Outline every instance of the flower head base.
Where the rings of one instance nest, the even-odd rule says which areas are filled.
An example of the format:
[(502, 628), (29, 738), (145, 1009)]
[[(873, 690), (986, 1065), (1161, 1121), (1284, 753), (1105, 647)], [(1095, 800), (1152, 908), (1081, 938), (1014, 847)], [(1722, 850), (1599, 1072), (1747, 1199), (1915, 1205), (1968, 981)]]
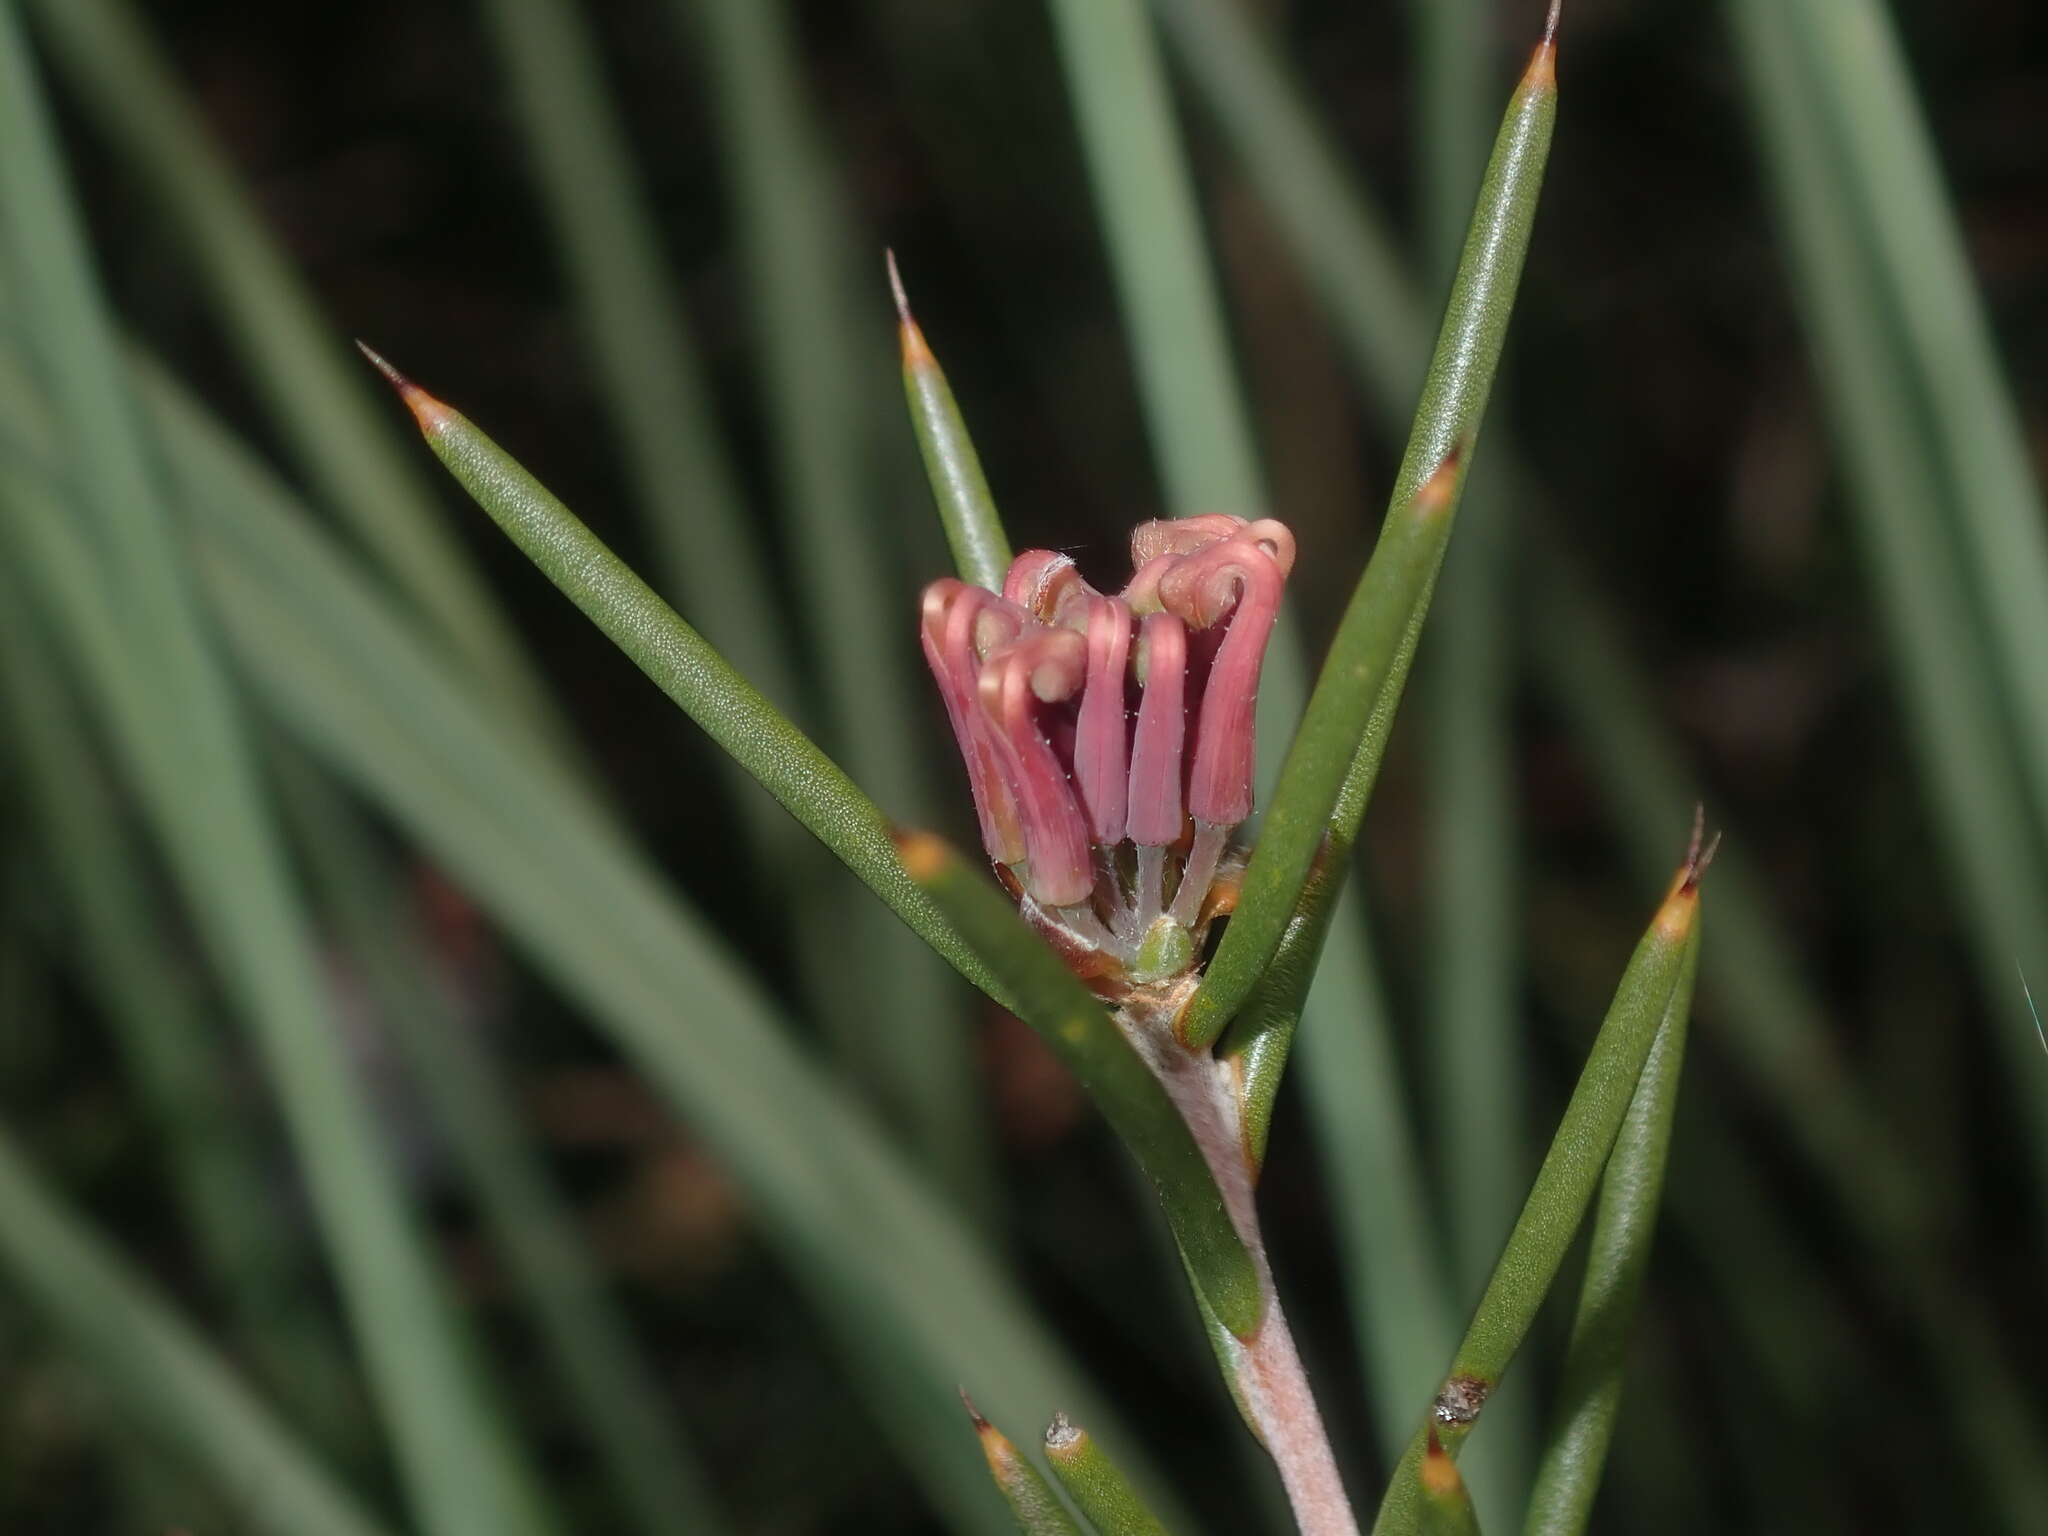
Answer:
[(1242, 858), (1230, 835), (1251, 813), (1255, 707), (1262, 660), (1294, 554), (1293, 536), (1277, 521), (1216, 515), (1141, 524), (1132, 534), (1133, 578), (1117, 597), (1095, 591), (1066, 556), (1040, 549), (1023, 553), (1010, 565), (1001, 595), (948, 578), (925, 589), (921, 638), (966, 764), (985, 847), (1029, 916), (1054, 937), (1076, 970), (1109, 995), (1183, 975), (1194, 963), (1209, 923), (1232, 905)]

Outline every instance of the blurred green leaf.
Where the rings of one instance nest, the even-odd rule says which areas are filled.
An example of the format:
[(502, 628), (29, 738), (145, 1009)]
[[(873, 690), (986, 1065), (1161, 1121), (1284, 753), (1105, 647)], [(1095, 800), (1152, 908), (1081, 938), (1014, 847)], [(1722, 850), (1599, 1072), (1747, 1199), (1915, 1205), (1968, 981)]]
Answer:
[(53, 924), (68, 940), (79, 978), (98, 1001), (165, 1158), (170, 1186), (213, 1296), (226, 1302), (234, 1338), (263, 1379), (324, 1447), (354, 1457), (367, 1447), (361, 1385), (301, 1274), (303, 1254), (282, 1227), (280, 1201), (263, 1176), (275, 1150), (233, 1091), (227, 1041), (193, 966), (177, 950), (154, 900), (152, 873), (117, 801), (90, 734), (63, 686), (64, 668), (36, 619), (28, 591), (0, 567), (0, 695), (8, 704), (8, 742), (20, 769), (21, 797), (45, 845)]
[[(767, 999), (574, 780), (526, 745), (349, 566), (282, 489), (159, 375), (146, 391), (182, 489), (209, 595), (244, 671), (278, 717), (331, 769), (394, 818), (504, 925), (575, 1004), (585, 1009), (741, 1182), (794, 1279), (862, 1370), (855, 1378), (927, 1490), (960, 1528), (995, 1533), (1005, 1522), (981, 1461), (958, 1436), (957, 1383), (970, 1381), (1003, 1416), (1042, 1420), (1061, 1402), (1095, 1404), (1096, 1396), (990, 1257), (862, 1112), (796, 1052)], [(847, 884), (843, 900), (867, 899)]]
[(1250, 516), (1265, 505), (1254, 444), (1237, 393), (1222, 308), (1204, 245), (1192, 186), (1182, 156), (1163, 69), (1141, 0), (1049, 0), (1056, 38), (1139, 375), (1140, 399), (1172, 516), (1224, 511)]
[(2010, 978), (2015, 960), (2032, 973), (2048, 972), (2048, 876), (2013, 754), (1954, 540), (1946, 531), (1951, 492), (1911, 383), (1915, 371), (1897, 339), (1910, 328), (1883, 282), (1856, 216), (1814, 54), (1822, 40), (1801, 34), (1792, 7), (1733, 0), (1730, 11), (1814, 349), (1881, 613), (1886, 623), (1932, 812), (1963, 898), (1965, 924), (2028, 1145), (2036, 1199), (2048, 1200), (2048, 1095), (2033, 1090), (2038, 1059), (2030, 1013)]
[[(545, 217), (577, 305), (636, 501), (652, 536), (662, 586), (760, 691), (788, 712), (802, 705), (796, 662), (756, 531), (718, 428), (708, 384), (639, 179), (625, 131), (609, 98), (595, 41), (577, 8), (560, 0), (484, 0), (481, 9), (496, 43), (525, 138)], [(742, 791), (738, 807), (761, 846), (787, 852), (789, 824)]]
[[(1458, 536), (1446, 553), (1435, 598), (1431, 645), (1423, 657), (1418, 707), (1430, 769), (1424, 804), (1430, 860), (1423, 891), (1427, 950), (1423, 1031), (1436, 1166), (1441, 1169), (1456, 1293), (1469, 1295), (1485, 1278), (1517, 1210), (1528, 1172), (1530, 1075), (1519, 990), (1519, 883), (1514, 760), (1515, 515), (1500, 457), (1492, 451), (1474, 466), (1460, 506)], [(1482, 182), (1497, 86), (1489, 0), (1425, 0), (1411, 5), (1417, 166), (1424, 211), (1421, 267), (1435, 290), (1453, 282), (1469, 215), (1471, 190)], [(1489, 1434), (1466, 1476), (1498, 1521), (1521, 1499), (1534, 1460), (1536, 1424), (1529, 1399), (1509, 1393), (1493, 1405)], [(1492, 410), (1498, 421), (1510, 407), (1497, 386)]]
[[(799, 589), (808, 674), (822, 681), (825, 727), (820, 733), (857, 782), (900, 817), (924, 817), (931, 794), (922, 742), (930, 716), (918, 707), (924, 678), (907, 638), (915, 597), (895, 556), (905, 531), (885, 509), (902, 503), (892, 483), (885, 500), (878, 450), (886, 359), (880, 328), (861, 317), (883, 313), (880, 274), (861, 264), (873, 283), (869, 305), (854, 299), (847, 255), (860, 239), (844, 205), (831, 154), (805, 93), (790, 8), (781, 0), (671, 0), (676, 11), (704, 41), (706, 79), (735, 208), (782, 511), (783, 547)], [(828, 945), (839, 987), (824, 1003), (845, 1070), (862, 1080), (924, 1158), (971, 1204), (986, 1203), (992, 1160), (959, 995), (928, 956), (869, 905), (841, 914), (831, 939), (824, 922), (807, 923), (812, 942)], [(877, 1014), (892, 1021), (885, 1031), (871, 1027)]]
[(454, 645), (470, 667), (557, 746), (561, 740), (553, 711), (503, 616), (461, 552), (422, 477), (408, 466), (402, 441), (378, 416), (377, 403), (334, 326), (330, 324), (206, 131), (128, 0), (26, 0), (99, 130), (155, 196), (189, 256), (191, 270), (208, 291), (230, 338), (261, 388), (262, 400), (324, 502), (346, 518), (398, 588)]
[(0, 1261), (20, 1288), (103, 1378), (124, 1410), (204, 1475), (249, 1528), (284, 1536), (380, 1536), (384, 1528), (330, 1477), (182, 1319), (43, 1186), (8, 1138), (0, 1134)]
[(712, 1505), (704, 1472), (658, 1379), (646, 1369), (579, 1227), (521, 1120), (515, 1088), (451, 1001), (449, 979), (437, 974), (416, 915), (403, 910), (397, 877), (372, 841), (369, 827), (297, 750), (278, 742), (270, 754), (282, 800), (316, 895), (329, 915), (388, 1037), (406, 1063), (429, 1113), (478, 1199), (492, 1236), (528, 1305), (582, 1430), (638, 1525), (652, 1536), (682, 1531), (718, 1536), (732, 1528)]
[(279, 1096), (376, 1396), (421, 1523), (436, 1534), (546, 1532), (551, 1522), (479, 1377), (401, 1195), (336, 1029), (298, 897), (248, 756), (238, 712), (195, 604), (142, 423), (130, 397), (89, 254), (12, 4), (0, 4), (0, 194), (27, 335), (49, 393), (77, 518), (9, 496), (10, 542), (27, 557), (53, 620), (78, 662), (206, 942), (252, 1033)]
[(1788, 0), (1774, 26), (1780, 47), (1797, 42), (1812, 103), (1834, 155), (1830, 180), (1841, 190), (1878, 290), (1866, 315), (1890, 318), (1898, 371), (1926, 413), (1936, 473), (1951, 504), (1952, 528), (1972, 580), (1973, 605), (1992, 654), (1992, 672), (2032, 791), (2037, 831), (2048, 832), (2048, 521), (2018, 405), (2006, 384), (1970, 255), (1887, 7), (1882, 0)]

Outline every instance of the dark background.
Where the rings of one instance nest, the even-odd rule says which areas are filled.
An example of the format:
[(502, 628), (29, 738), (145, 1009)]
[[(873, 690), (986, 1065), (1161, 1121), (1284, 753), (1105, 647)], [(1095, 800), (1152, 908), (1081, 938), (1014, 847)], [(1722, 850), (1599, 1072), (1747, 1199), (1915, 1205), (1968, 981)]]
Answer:
[[(1844, 1050), (1913, 1159), (1955, 1195), (1948, 1259), (1990, 1298), (2023, 1376), (2046, 1370), (2040, 1228), (2013, 1153), (2006, 1095), (1840, 488), (1722, 20), (1714, 7), (1569, 0), (1559, 126), (1500, 395), (1542, 489), (1539, 516), (1590, 566), (1724, 823), (1764, 872)], [(367, 2), (344, 7), (161, 3), (152, 13), (201, 107), (339, 328), (362, 335), (489, 430), (630, 556), (639, 552), (599, 398), (539, 215), (493, 53), (464, 6)], [(1017, 544), (1069, 547), (1108, 580), (1126, 526), (1161, 512), (1120, 324), (1046, 17), (1025, 0), (880, 0), (798, 6), (811, 104), (828, 130), (874, 302), (871, 392), (882, 410), (900, 399), (879, 251), (892, 245), (970, 421)], [(444, 892), (445, 939), (480, 980), (561, 1169), (745, 1528), (767, 1532), (921, 1530), (929, 1520), (909, 1478), (874, 1449), (862, 1410), (801, 1303), (750, 1236), (744, 1204), (630, 1077)], [(1830, 1422), (1749, 1385), (1724, 1307), (1681, 1234), (1660, 1250), (1645, 1355), (1663, 1377), (1621, 1434), (1609, 1503), (1616, 1529), (1760, 1528), (1795, 1484), (1842, 1529), (1939, 1529), (1951, 1467), (1924, 1433), (1933, 1369), (1905, 1339), (1887, 1277), (1856, 1268), (1771, 1114), (1724, 1065), (1707, 996), (1686, 1089), (1690, 1109), (1736, 1129), (1801, 1225), (1805, 1264), (1853, 1331), (1857, 1371), (1817, 1400)], [(1112, 1161), (1070, 1087), (1015, 1025), (982, 1019), (989, 1086), (1004, 1138), (1019, 1262), (1136, 1423), (1211, 1389), (1204, 1359)], [(1246, 184), (1183, 97), (1277, 514), (1302, 531), (1298, 601), (1314, 634), (1327, 628), (1374, 528), (1396, 458)], [(2021, 0), (1894, 6), (2014, 387), (2040, 444), (2048, 302), (2048, 13)], [(1566, 726), (1525, 685), (1517, 688), (1515, 787), (1536, 1125), (1547, 1127), (1570, 1084), (1580, 1040), (1652, 895), (1630, 876), (1602, 796)], [(761, 500), (772, 494), (733, 218), (697, 52), (661, 4), (591, 5), (727, 427)], [(730, 836), (694, 732), (483, 523), (460, 526), (660, 860), (766, 964), (776, 956), (733, 891)], [(1360, 175), (1403, 230), (1415, 226), (1413, 103), (1404, 8), (1389, 4), (1265, 4)], [(258, 441), (270, 440), (201, 295), (139, 190), (79, 122), (66, 121), (109, 284), (126, 316)], [(63, 1151), (92, 1208), (173, 1287), (182, 1265), (137, 1138), (121, 1126), (102, 1046), (80, 1028), (39, 1065), (38, 1137)], [(119, 1529), (93, 1415), (50, 1355), (16, 1337), (0, 1418), (25, 1530)], [(1311, 1154), (1291, 1095), (1283, 1104), (1267, 1198), (1288, 1290), (1340, 1437), (1365, 1444), (1364, 1416)], [(402, 1096), (391, 1097), (394, 1133), (415, 1142), (415, 1176), (565, 1486), (588, 1476), (487, 1252)], [(1410, 719), (1368, 820), (1374, 910), (1400, 1016), (1412, 1019), (1429, 766)], [(899, 435), (902, 591), (906, 655), (914, 581), (943, 567), (905, 427)], [(1230, 1424), (1220, 1418), (1167, 1458), (1230, 1528)], [(1535, 25), (1532, 6), (1502, 6), (1497, 64), (1503, 97)], [(1659, 1479), (1675, 1454), (1707, 1504), (1673, 1514)], [(929, 747), (940, 783), (954, 785), (950, 746), (934, 710)], [(1807, 1435), (1826, 1439), (1825, 1466), (1801, 1465)]]

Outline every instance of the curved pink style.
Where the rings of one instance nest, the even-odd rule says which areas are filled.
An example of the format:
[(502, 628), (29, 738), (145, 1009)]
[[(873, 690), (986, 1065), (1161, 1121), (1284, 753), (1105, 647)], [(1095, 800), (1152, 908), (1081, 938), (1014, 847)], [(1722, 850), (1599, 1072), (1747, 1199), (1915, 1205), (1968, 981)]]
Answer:
[(1264, 653), (1277, 615), (1284, 575), (1272, 554), (1242, 535), (1211, 545), (1183, 559), (1160, 583), (1160, 596), (1168, 611), (1180, 615), (1192, 628), (1207, 629), (1228, 621), (1224, 638), (1215, 653), (1205, 686), (1196, 731), (1196, 749), (1188, 786), (1188, 808), (1198, 820), (1231, 826), (1245, 819), (1252, 809), (1256, 699)]
[(1086, 672), (1086, 642), (1075, 631), (1034, 626), (988, 657), (978, 680), (978, 699), (983, 712), (995, 725), (998, 756), (1021, 815), (1025, 850), (1024, 884), (1035, 900), (1050, 906), (1066, 906), (1085, 900), (1094, 883), (1088, 831), (1064, 764), (1039, 724), (1038, 705), (1062, 703), (1080, 689)]
[(1130, 838), (1139, 845), (1164, 846), (1180, 841), (1185, 829), (1182, 788), (1186, 712), (1184, 696), (1187, 668), (1187, 640), (1184, 622), (1172, 614), (1156, 611), (1143, 619), (1139, 645), (1144, 686), (1129, 768), (1128, 827)]
[(1104, 596), (1086, 581), (1070, 557), (1047, 549), (1022, 552), (1006, 572), (1001, 595), (948, 579), (933, 583), (924, 596), (922, 642), (963, 756), (990, 858), (1010, 868), (1032, 903), (1085, 949), (1136, 945), (1164, 911), (1165, 882), (1180, 873), (1170, 913), (1184, 927), (1197, 923), (1231, 833), (1252, 811), (1255, 707), (1263, 657), (1296, 553), (1293, 535), (1277, 521), (1217, 515), (1142, 523), (1130, 535), (1134, 575), (1119, 596)]
[(1095, 843), (1112, 847), (1125, 838), (1128, 783), (1127, 716), (1127, 660), (1132, 638), (1132, 617), (1125, 602), (1092, 594), (1087, 601), (1087, 677), (1075, 729), (1074, 777)]

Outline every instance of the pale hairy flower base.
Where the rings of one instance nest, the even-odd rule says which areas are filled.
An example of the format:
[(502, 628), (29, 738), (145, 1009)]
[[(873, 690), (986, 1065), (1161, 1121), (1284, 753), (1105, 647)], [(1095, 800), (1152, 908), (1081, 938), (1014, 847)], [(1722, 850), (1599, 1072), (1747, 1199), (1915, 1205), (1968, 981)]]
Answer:
[(1311, 1388), (1281, 1307), (1258, 1222), (1255, 1185), (1231, 1069), (1206, 1050), (1189, 1050), (1175, 1039), (1171, 1023), (1196, 981), (1188, 976), (1179, 985), (1138, 995), (1116, 1011), (1117, 1021), (1181, 1113), (1213, 1174), (1229, 1215), (1253, 1260), (1263, 1303), (1261, 1324), (1249, 1338), (1238, 1338), (1221, 1329), (1211, 1328), (1224, 1373), (1242, 1413), (1276, 1464), (1302, 1536), (1357, 1536), (1358, 1528)]

